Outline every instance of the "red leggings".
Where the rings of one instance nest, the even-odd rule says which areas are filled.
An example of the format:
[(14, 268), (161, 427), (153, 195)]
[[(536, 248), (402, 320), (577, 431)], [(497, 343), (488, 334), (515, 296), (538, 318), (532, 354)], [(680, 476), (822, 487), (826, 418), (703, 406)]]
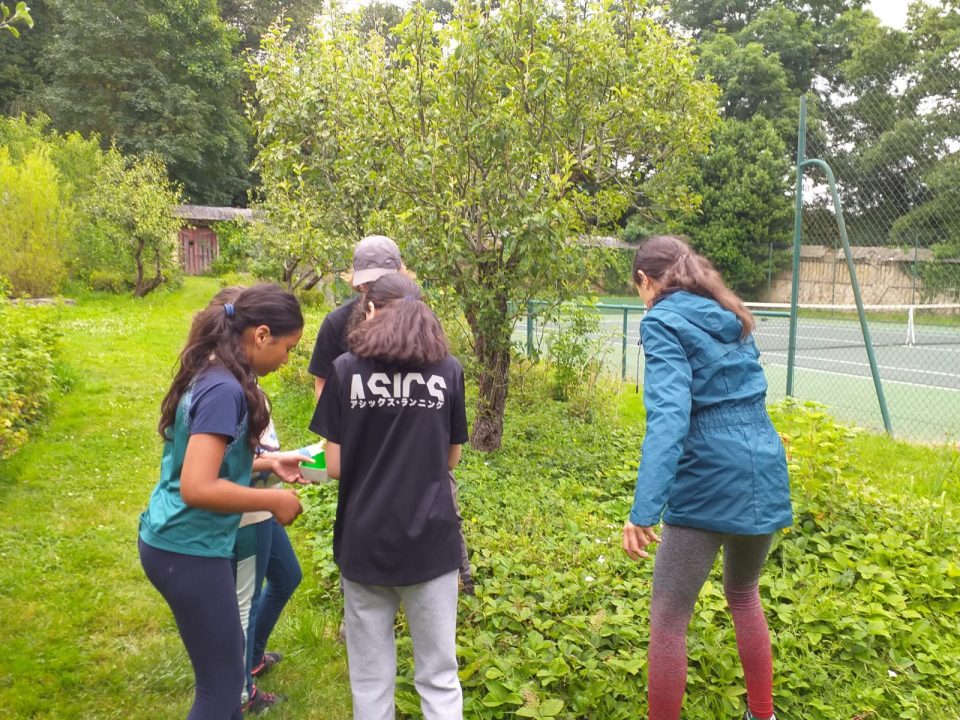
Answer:
[(772, 541), (772, 535), (751, 536), (724, 534), (664, 524), (661, 544), (656, 553), (651, 611), (651, 632), (648, 656), (648, 720), (679, 720), (687, 676), (686, 633), (700, 591), (710, 572), (719, 549), (723, 547), (723, 587), (734, 625), (738, 650), (745, 677), (750, 712), (758, 718), (769, 718), (773, 715), (771, 641), (758, 590), (758, 579)]

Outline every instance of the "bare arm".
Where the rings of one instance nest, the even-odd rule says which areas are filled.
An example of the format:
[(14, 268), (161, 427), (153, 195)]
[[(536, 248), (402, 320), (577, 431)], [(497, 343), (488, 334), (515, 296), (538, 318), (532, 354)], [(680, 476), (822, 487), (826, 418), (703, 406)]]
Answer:
[(253, 472), (267, 471), (273, 473), (285, 482), (305, 484), (309, 484), (302, 476), (299, 463), (312, 461), (312, 457), (296, 451), (287, 451), (283, 452), (264, 452), (253, 460)]
[(450, 445), (448, 456), (448, 469), (451, 470), (455, 469), (460, 462), (461, 456), (462, 445), (456, 444), (458, 445)]
[(315, 377), (315, 398), (318, 402), (323, 390), (326, 380), (325, 378)]
[(337, 443), (333, 443), (328, 440), (324, 450), (328, 476), (334, 479), (340, 479), (340, 462), (341, 458), (340, 445)]
[(186, 504), (192, 507), (223, 513), (235, 513), (264, 510), (271, 512), (283, 524), (290, 524), (302, 510), (296, 494), (291, 491), (279, 489), (260, 489), (245, 487), (219, 477), (219, 471), (227, 445), (227, 438), (221, 435), (209, 434), (195, 434), (190, 437), (185, 455), (180, 485), (181, 496)]

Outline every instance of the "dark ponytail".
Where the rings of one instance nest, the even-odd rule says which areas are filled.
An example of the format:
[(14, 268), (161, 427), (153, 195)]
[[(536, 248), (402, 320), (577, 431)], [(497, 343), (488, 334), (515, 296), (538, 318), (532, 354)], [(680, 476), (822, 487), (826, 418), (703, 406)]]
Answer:
[[(423, 302), (420, 289), (414, 281), (402, 273), (392, 273), (383, 276), (370, 285), (357, 307), (348, 339), (350, 350), (359, 357), (372, 358), (394, 367), (417, 369), (438, 363), (448, 354), (448, 347), (444, 332), (435, 314)], [(371, 320), (363, 319), (367, 303), (373, 303), (377, 312)]]
[(755, 328), (754, 318), (742, 300), (726, 286), (721, 277), (709, 260), (693, 251), (684, 237), (662, 235), (648, 238), (636, 251), (633, 269), (633, 282), (638, 283), (638, 270), (660, 284), (662, 291), (679, 289), (710, 298), (737, 315), (742, 325), (741, 337), (746, 338)]
[(161, 404), (161, 417), (158, 428), (163, 439), (169, 439), (168, 431), (174, 424), (180, 399), (195, 377), (203, 370), (212, 365), (219, 365), (233, 374), (242, 385), (248, 408), (248, 441), (255, 445), (269, 423), (269, 410), (265, 396), (259, 388), (256, 374), (250, 365), (241, 342), (243, 332), (250, 327), (267, 326), (274, 337), (288, 335), (303, 329), (304, 321), (298, 301), (293, 295), (273, 284), (260, 284), (248, 288), (236, 287), (226, 288), (216, 295), (207, 307), (194, 316), (186, 344), (179, 356), (178, 367), (171, 386)]

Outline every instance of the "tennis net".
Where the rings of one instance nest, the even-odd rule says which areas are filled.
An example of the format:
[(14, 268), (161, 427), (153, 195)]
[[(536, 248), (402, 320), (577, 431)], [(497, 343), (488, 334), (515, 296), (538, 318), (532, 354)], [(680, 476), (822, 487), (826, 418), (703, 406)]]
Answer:
[[(960, 304), (913, 304), (909, 305), (868, 305), (864, 307), (872, 342), (874, 347), (960, 345)], [(862, 348), (865, 344), (856, 305), (801, 305), (798, 309), (796, 348), (799, 350)], [(746, 303), (755, 316), (757, 325), (754, 335), (761, 351), (787, 351), (789, 344), (790, 304)]]

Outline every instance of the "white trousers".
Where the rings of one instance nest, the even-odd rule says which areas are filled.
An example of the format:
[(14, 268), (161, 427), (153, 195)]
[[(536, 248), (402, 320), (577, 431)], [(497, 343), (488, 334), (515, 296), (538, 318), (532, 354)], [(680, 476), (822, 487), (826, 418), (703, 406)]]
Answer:
[(354, 720), (395, 720), (396, 653), (394, 627), (397, 610), (402, 603), (411, 635), (414, 655), (415, 682), (425, 720), (462, 720), (462, 693), (457, 672), (456, 645), (456, 623), (458, 591), (458, 571), (454, 570), (426, 583), (410, 586), (383, 586), (359, 584), (344, 578), (346, 640)]

